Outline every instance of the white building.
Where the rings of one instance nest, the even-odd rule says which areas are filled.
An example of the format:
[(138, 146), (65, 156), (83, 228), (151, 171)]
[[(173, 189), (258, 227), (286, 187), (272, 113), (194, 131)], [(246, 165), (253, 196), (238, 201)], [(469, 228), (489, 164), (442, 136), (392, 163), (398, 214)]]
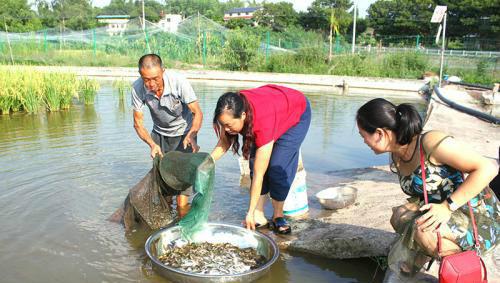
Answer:
[(159, 25), (165, 32), (176, 33), (179, 25), (182, 20), (182, 15), (174, 14), (165, 14), (158, 23), (158, 27)]
[(105, 23), (107, 24), (106, 28), (106, 32), (110, 35), (119, 35), (123, 33), (127, 28), (128, 24), (130, 20), (130, 16), (128, 15), (99, 15), (95, 18), (101, 23)]
[(228, 21), (232, 19), (245, 19), (249, 20), (253, 18), (254, 17), (254, 13), (259, 10), (263, 8), (259, 7), (246, 7), (244, 8), (235, 8), (225, 12), (224, 17), (224, 21)]

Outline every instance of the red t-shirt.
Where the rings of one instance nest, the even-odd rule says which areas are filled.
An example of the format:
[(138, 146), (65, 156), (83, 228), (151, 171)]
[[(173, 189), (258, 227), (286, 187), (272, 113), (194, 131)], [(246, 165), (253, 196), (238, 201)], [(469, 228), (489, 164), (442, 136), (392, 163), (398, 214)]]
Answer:
[(256, 88), (239, 91), (247, 98), (252, 108), (253, 114), (253, 129), (256, 147), (260, 147), (272, 141), (275, 141), (289, 129), (299, 123), (301, 115), (304, 113), (306, 106), (306, 97), (300, 92), (293, 89), (281, 86), (269, 84)]

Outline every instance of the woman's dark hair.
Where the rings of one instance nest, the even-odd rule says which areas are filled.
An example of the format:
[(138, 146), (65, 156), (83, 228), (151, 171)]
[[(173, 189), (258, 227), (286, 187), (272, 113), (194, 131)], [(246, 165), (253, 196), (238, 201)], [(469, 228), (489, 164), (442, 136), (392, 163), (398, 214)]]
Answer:
[(245, 112), (246, 116), (244, 121), (244, 125), (241, 133), (243, 137), (242, 155), (245, 159), (249, 159), (250, 151), (252, 145), (254, 141), (253, 126), (253, 115), (251, 107), (245, 96), (236, 92), (228, 92), (219, 97), (214, 113), (213, 122), (214, 131), (215, 130), (218, 137), (225, 135), (230, 143), (235, 154), (239, 154), (239, 135), (227, 135), (222, 129), (222, 132), (218, 120), (219, 116), (225, 111), (230, 111), (234, 118), (241, 118), (242, 113)]
[(369, 133), (373, 134), (377, 128), (384, 128), (392, 131), (396, 134), (397, 144), (404, 145), (411, 143), (413, 137), (421, 133), (423, 129), (422, 124), (422, 120), (416, 108), (410, 104), (404, 103), (397, 106), (387, 100), (380, 98), (376, 98), (366, 103), (357, 111), (356, 120), (360, 128)]

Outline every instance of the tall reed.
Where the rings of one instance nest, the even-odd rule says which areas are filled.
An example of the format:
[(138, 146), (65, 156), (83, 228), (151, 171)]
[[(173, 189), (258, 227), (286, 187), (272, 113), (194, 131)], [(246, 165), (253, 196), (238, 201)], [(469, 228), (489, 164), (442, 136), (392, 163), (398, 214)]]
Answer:
[(0, 73), (0, 110), (3, 115), (9, 114), (11, 110), (19, 107), (19, 103), (20, 105), (18, 92), (16, 92), (15, 86), (12, 82), (16, 80), (15, 74), (9, 71), (4, 71)]
[(11, 109), (18, 108), (15, 106), (19, 105), (19, 100), (13, 87), (9, 87), (5, 88), (2, 87), (0, 90), (0, 109), (2, 114), (4, 115), (9, 114)]
[(62, 109), (68, 109), (71, 105), (72, 99), (78, 97), (79, 82), (78, 81), (75, 74), (58, 74), (61, 76), (60, 79), (60, 89), (61, 93), (60, 104)]
[(79, 81), (79, 86), (81, 97), (80, 95), (80, 100), (82, 100), (86, 105), (90, 104), (94, 104), (95, 100), (95, 98), (100, 87), (99, 83), (97, 81), (89, 79), (85, 77)]
[(114, 80), (112, 84), (115, 89), (117, 90), (119, 98), (122, 99), (124, 98), (125, 94), (129, 89), (130, 91), (130, 83), (124, 80), (124, 78), (121, 78), (117, 80)]
[(28, 113), (38, 113), (42, 109), (44, 98), (44, 87), (42, 75), (38, 75), (34, 72), (29, 72), (27, 76), (26, 75), (20, 88), (21, 93), (25, 93), (22, 95), (20, 97), (23, 109)]
[(61, 93), (57, 78), (55, 74), (49, 74), (44, 77), (45, 90), (44, 101), (46, 105), (48, 111), (52, 112), (61, 110), (61, 99), (60, 97)]

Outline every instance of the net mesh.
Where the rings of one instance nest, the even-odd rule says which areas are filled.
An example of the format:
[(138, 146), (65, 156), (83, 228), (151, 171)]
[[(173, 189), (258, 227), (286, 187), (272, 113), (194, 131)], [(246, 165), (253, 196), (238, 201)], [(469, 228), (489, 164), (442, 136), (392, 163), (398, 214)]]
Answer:
[(174, 151), (167, 153), (161, 161), (159, 171), (163, 180), (169, 186), (175, 190), (181, 191), (193, 186), (193, 190), (195, 194), (191, 204), (191, 208), (188, 214), (181, 219), (179, 223), (181, 227), (181, 234), (184, 239), (189, 241), (194, 233), (202, 229), (204, 224), (207, 222), (213, 196), (215, 169), (215, 164), (209, 153), (185, 153)]
[(129, 193), (122, 206), (109, 219), (109, 220), (123, 223), (128, 232), (141, 223), (145, 223), (149, 228), (154, 230), (171, 225), (175, 221), (176, 216), (167, 198), (192, 187), (195, 194), (191, 204), (191, 208), (187, 215), (180, 220), (181, 234), (183, 239), (190, 241), (193, 234), (202, 229), (208, 218), (213, 197), (215, 169), (215, 164), (209, 153), (185, 153), (172, 151), (165, 154), (163, 158), (156, 157), (153, 162), (153, 167), (140, 182), (130, 189)]

